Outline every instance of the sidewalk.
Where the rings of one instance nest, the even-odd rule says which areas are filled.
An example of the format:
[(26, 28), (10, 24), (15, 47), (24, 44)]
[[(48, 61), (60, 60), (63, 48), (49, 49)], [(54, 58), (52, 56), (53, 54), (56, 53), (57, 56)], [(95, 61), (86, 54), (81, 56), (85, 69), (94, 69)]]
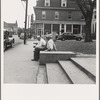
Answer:
[[(33, 57), (33, 41), (29, 40), (30, 41), (27, 41), (26, 45), (22, 44), (21, 44), (15, 48), (11, 49), (13, 50), (8, 50), (6, 53), (5, 51), (6, 55), (6, 58), (4, 54), (4, 82), (7, 83), (36, 83), (36, 78), (38, 70), (39, 64), (39, 62), (37, 61), (31, 61), (31, 60)], [(11, 55), (9, 56), (7, 56), (7, 55)]]

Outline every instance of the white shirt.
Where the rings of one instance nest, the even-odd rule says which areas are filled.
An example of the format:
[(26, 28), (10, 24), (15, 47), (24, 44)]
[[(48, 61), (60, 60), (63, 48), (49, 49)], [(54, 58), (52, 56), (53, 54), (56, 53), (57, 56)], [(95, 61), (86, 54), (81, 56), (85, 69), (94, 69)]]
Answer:
[(51, 51), (54, 50), (56, 50), (56, 47), (53, 40), (51, 38), (47, 43), (47, 49), (51, 49)]
[(46, 43), (46, 42), (42, 37), (36, 46), (37, 47), (41, 47), (47, 44)]

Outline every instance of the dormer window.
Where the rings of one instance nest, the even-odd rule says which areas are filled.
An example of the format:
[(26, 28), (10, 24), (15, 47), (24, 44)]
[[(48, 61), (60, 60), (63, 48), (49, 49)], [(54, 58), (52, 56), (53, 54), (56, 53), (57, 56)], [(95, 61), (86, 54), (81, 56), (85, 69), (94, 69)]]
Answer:
[(59, 12), (57, 10), (55, 13), (55, 19), (59, 19)]
[(42, 11), (42, 19), (46, 19), (46, 11)]
[(50, 0), (45, 0), (45, 6), (50, 6)]
[(66, 7), (67, 5), (67, 0), (61, 0), (61, 7)]

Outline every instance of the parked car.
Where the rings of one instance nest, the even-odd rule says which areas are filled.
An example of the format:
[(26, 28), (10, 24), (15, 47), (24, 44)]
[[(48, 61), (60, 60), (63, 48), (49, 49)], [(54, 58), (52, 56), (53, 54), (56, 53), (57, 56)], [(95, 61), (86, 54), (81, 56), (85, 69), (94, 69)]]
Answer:
[(13, 37), (12, 33), (11, 33), (7, 31), (5, 31), (4, 34), (4, 52), (6, 50), (8, 46), (12, 47), (15, 42), (15, 39)]
[(64, 41), (65, 40), (74, 40), (81, 41), (82, 37), (80, 34), (67, 33), (62, 33), (61, 35), (57, 36), (57, 38), (56, 39)]
[(21, 33), (20, 35), (20, 39), (24, 39), (24, 33)]

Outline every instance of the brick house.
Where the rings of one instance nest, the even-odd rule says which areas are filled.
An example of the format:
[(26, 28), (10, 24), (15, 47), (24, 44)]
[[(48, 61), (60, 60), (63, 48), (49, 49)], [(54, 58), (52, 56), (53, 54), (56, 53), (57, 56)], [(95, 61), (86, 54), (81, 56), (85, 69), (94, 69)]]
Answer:
[(35, 8), (34, 6), (35, 16), (36, 17), (35, 24), (35, 32), (36, 34), (40, 34), (43, 35), (47, 33), (45, 32), (58, 32), (56, 33), (61, 34), (61, 30), (63, 30), (65, 32), (69, 32), (75, 34), (83, 34), (84, 30), (85, 21), (83, 16), (75, 1), (76, 0), (37, 0), (37, 4)]
[(18, 28), (18, 26), (17, 21), (14, 23), (10, 23), (4, 22), (4, 29), (8, 31), (14, 33), (12, 34), (17, 34)]

